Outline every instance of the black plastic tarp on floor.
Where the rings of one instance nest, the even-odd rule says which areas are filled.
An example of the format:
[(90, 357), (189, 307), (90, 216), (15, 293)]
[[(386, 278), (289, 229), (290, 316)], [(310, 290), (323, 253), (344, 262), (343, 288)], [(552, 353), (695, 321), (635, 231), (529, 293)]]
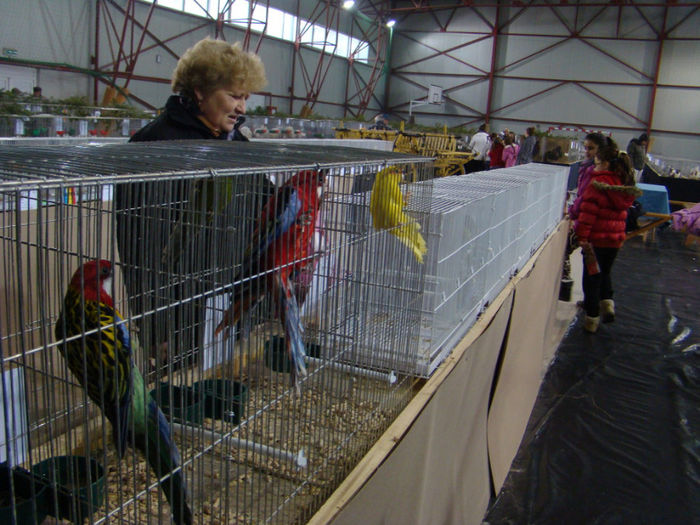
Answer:
[(502, 490), (484, 519), (490, 524), (700, 524), (700, 252), (684, 247), (682, 234), (668, 230), (658, 231), (652, 243), (635, 238), (624, 245), (613, 268), (617, 320), (603, 325), (595, 336), (583, 332), (581, 312), (569, 329), (544, 380), (523, 441)]

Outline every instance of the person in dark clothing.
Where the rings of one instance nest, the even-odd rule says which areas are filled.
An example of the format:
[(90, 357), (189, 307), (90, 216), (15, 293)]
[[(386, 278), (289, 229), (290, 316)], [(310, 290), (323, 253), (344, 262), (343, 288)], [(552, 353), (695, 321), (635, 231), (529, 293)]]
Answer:
[(526, 130), (526, 137), (523, 142), (519, 150), (517, 158), (517, 165), (526, 164), (532, 162), (534, 154), (535, 146), (537, 141), (537, 137), (535, 135), (535, 127), (528, 127)]
[(645, 164), (647, 148), (649, 141), (648, 135), (646, 133), (642, 133), (638, 138), (633, 138), (629, 143), (627, 147), (627, 152), (631, 160), (635, 173), (635, 179), (639, 181)]
[(171, 95), (167, 101), (163, 112), (155, 119), (135, 133), (131, 138), (129, 142), (137, 142), (171, 140), (227, 140), (248, 141), (248, 138), (239, 131), (240, 126), (245, 122), (245, 116), (237, 115), (231, 133), (215, 132), (201, 120), (199, 107), (190, 98), (180, 95)]
[[(207, 229), (180, 224), (184, 213), (188, 211), (203, 182), (174, 178), (169, 180), (144, 183), (118, 184), (115, 193), (117, 212), (117, 240), (129, 298), (129, 307), (139, 326), (141, 342), (156, 361), (167, 351), (170, 363), (173, 355), (193, 350), (201, 341), (203, 300), (191, 300), (175, 307), (177, 303), (199, 295), (204, 285), (191, 275), (213, 275), (218, 267), (230, 268), (235, 261), (215, 260), (215, 253), (220, 260), (224, 253), (231, 259), (235, 257), (231, 250), (212, 249), (213, 243), (226, 242), (242, 244), (241, 240), (225, 238), (226, 224), (217, 224), (223, 220), (232, 220), (233, 214), (226, 214), (227, 219), (215, 217)], [(174, 71), (171, 86), (175, 94), (169, 97), (160, 115), (133, 135), (130, 142), (202, 140), (249, 140), (239, 131), (250, 93), (262, 89), (266, 82), (264, 67), (259, 57), (242, 50), (240, 45), (206, 38), (200, 41), (182, 55)], [(262, 175), (255, 181), (231, 180), (231, 184), (244, 184), (251, 191), (233, 192), (237, 197), (261, 203), (260, 193), (271, 194), (275, 187)], [(184, 239), (179, 256), (165, 256), (175, 234)], [(249, 204), (248, 208), (254, 216), (255, 211)]]

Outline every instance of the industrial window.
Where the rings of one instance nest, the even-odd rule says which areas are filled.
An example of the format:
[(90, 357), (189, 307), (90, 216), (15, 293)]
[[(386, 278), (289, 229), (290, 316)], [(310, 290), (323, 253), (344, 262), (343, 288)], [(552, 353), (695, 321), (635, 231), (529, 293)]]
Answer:
[[(364, 63), (369, 61), (369, 43), (349, 36), (310, 22), (278, 9), (256, 4), (251, 15), (249, 2), (245, 0), (236, 0), (223, 14), (227, 23), (235, 26), (248, 28), (249, 18), (251, 30), (291, 42), (295, 42), (297, 31), (297, 21), (299, 26), (300, 42), (304, 45), (332, 54)], [(183, 11), (192, 15), (215, 18), (226, 3), (225, 0), (157, 0), (157, 5)], [(154, 0), (144, 0), (150, 3)]]

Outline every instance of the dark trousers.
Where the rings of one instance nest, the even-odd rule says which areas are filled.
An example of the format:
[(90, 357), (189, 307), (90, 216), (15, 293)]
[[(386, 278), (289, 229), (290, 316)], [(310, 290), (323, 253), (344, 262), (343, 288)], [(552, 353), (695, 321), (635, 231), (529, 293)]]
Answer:
[(488, 163), (484, 160), (477, 160), (473, 159), (468, 162), (464, 165), (465, 174), (477, 172), (484, 171), (488, 169)]
[(586, 314), (590, 317), (598, 317), (600, 314), (600, 300), (612, 299), (613, 293), (611, 278), (611, 270), (619, 248), (600, 248), (594, 247), (594, 251), (600, 268), (600, 272), (594, 275), (589, 275), (584, 261), (583, 279), (584, 307)]

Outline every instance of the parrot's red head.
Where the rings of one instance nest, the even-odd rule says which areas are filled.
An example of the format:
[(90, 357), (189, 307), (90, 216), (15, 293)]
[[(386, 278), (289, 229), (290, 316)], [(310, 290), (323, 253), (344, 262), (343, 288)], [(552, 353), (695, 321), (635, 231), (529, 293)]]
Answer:
[(111, 296), (112, 278), (113, 275), (111, 262), (107, 260), (93, 260), (86, 263), (75, 271), (69, 285), (78, 291), (82, 290), (86, 300), (93, 300), (103, 302), (113, 307)]
[(289, 186), (304, 186), (317, 187), (322, 186), (325, 180), (325, 176), (323, 172), (319, 170), (302, 170), (289, 179), (285, 184)]
[(325, 180), (325, 175), (323, 171), (319, 170), (302, 170), (289, 179), (285, 184), (285, 186), (300, 188), (305, 188), (305, 193), (310, 196), (314, 195), (313, 202), (317, 205), (323, 193), (323, 187)]

